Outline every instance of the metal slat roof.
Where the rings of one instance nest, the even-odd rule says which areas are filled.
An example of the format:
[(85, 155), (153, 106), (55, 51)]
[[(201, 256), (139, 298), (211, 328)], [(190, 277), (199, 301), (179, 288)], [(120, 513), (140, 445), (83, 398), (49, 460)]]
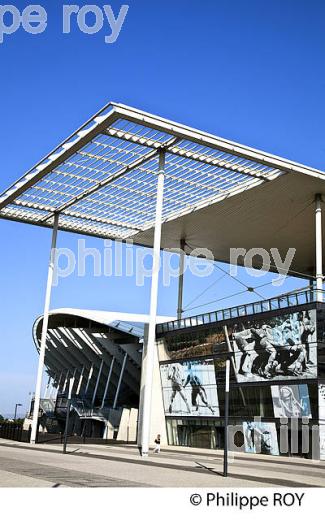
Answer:
[[(217, 206), (229, 213), (234, 205), (225, 206), (220, 204), (240, 194), (252, 192), (251, 201), (246, 197), (248, 208), (253, 200), (263, 197), (258, 187), (265, 186), (265, 193), (275, 194), (268, 185), (282, 186), (279, 181), (283, 176), (292, 175), (293, 187), (297, 187), (302, 177), (314, 183), (313, 192), (322, 190), (325, 174), (320, 171), (250, 148), (120, 104), (110, 103), (105, 107), (38, 164), (0, 195), (0, 217), (43, 226), (52, 226), (55, 212), (60, 212), (59, 229), (98, 237), (124, 240), (131, 239), (140, 244), (151, 245), (155, 211), (158, 164), (158, 152), (163, 147), (166, 152), (166, 162), (163, 216), (163, 225), (167, 229), (168, 239), (161, 245), (171, 247), (178, 246), (181, 235), (188, 235), (196, 246), (209, 247), (218, 259), (228, 261), (225, 251), (215, 250), (213, 236), (200, 239), (206, 225), (206, 217), (201, 221), (201, 211), (211, 208), (211, 218), (215, 218)], [(286, 217), (279, 215), (279, 223)], [(175, 232), (171, 232), (170, 222)]]

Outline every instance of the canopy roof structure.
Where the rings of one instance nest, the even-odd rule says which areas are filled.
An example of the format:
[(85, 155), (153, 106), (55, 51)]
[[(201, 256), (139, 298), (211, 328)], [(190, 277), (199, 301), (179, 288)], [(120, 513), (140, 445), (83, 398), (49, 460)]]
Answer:
[[(112, 399), (119, 387), (119, 377), (122, 372), (123, 377), (124, 399), (128, 400), (133, 396), (138, 396), (139, 392), (141, 369), (141, 348), (140, 341), (143, 334), (140, 327), (129, 324), (132, 319), (137, 319), (137, 316), (99, 311), (91, 311), (75, 309), (59, 309), (51, 311), (46, 341), (46, 360), (47, 372), (60, 392), (64, 386), (64, 381), (69, 375), (75, 377), (74, 386), (75, 391), (83, 385), (83, 391), (88, 392), (88, 396), (97, 394), (105, 399), (108, 389), (107, 380), (110, 384), (109, 393)], [(34, 324), (33, 331), (34, 341), (38, 351), (41, 347), (41, 333), (43, 321), (43, 317), (39, 317)], [(120, 317), (130, 321), (121, 323)], [(123, 360), (126, 355), (128, 362), (124, 364)], [(111, 365), (113, 370), (109, 379)], [(134, 322), (141, 326), (141, 322)]]
[(315, 272), (314, 248), (315, 240), (313, 231), (315, 194), (325, 191), (325, 173), (215, 136), (120, 104), (109, 103), (84, 125), (4, 192), (0, 196), (0, 217), (47, 227), (53, 226), (54, 214), (59, 212), (59, 229), (114, 240), (132, 240), (137, 244), (148, 246), (153, 245), (159, 150), (165, 150), (165, 176), (161, 248), (179, 247), (180, 239), (185, 239), (190, 249), (200, 247), (211, 249), (216, 260), (228, 262), (230, 247), (262, 247), (267, 250), (276, 246), (284, 258), (289, 246), (297, 249), (291, 268), (302, 274), (311, 274)]
[[(30, 443), (36, 443), (41, 387), (49, 327), (51, 293), (58, 229), (106, 239), (131, 241), (135, 244), (153, 247), (153, 254), (148, 331), (143, 347), (140, 401), (139, 442), (141, 456), (148, 456), (151, 424), (151, 403), (155, 358), (160, 249), (182, 248), (187, 253), (199, 248), (209, 249), (216, 261), (231, 262), (231, 248), (262, 248), (267, 251), (274, 248), (282, 260), (286, 259), (289, 247), (297, 249), (290, 269), (301, 276), (316, 278), (317, 299), (321, 302), (323, 285), (322, 194), (325, 190), (325, 173), (188, 127), (120, 104), (110, 103), (99, 112), (0, 196), (0, 218), (53, 228), (43, 320), (38, 325), (39, 359)], [(182, 318), (183, 270), (184, 253), (180, 255), (178, 302), (177, 317)], [(260, 267), (259, 261), (260, 255), (252, 255), (252, 267)], [(95, 320), (104, 318), (96, 315)]]
[[(144, 336), (144, 327), (149, 321), (149, 315), (145, 314), (139, 314), (107, 311), (103, 310), (91, 310), (64, 308), (60, 308), (51, 311), (51, 326), (57, 326), (56, 318), (58, 317), (58, 324), (63, 316), (67, 317), (80, 318), (113, 328), (127, 334), (130, 334), (142, 339)], [(34, 323), (33, 332), (34, 340), (36, 344), (36, 332), (39, 328), (44, 316), (39, 316)], [(172, 316), (157, 316), (156, 319), (157, 324), (161, 324), (176, 319)]]
[[(46, 355), (45, 362), (48, 374), (52, 377), (58, 386), (59, 375), (68, 371), (71, 375), (76, 369), (79, 377), (82, 367), (86, 370), (87, 376), (93, 365), (94, 377), (89, 383), (93, 391), (96, 379), (99, 373), (99, 382), (98, 391), (103, 395), (112, 359), (115, 356), (114, 376), (110, 386), (116, 386), (126, 352), (128, 357), (126, 384), (138, 394), (140, 378), (142, 341), (144, 336), (144, 327), (149, 321), (149, 315), (66, 308), (62, 308), (50, 311), (46, 342)], [(36, 348), (40, 350), (43, 316), (39, 316), (35, 322), (33, 328), (33, 337)], [(157, 323), (164, 323), (174, 318), (162, 316), (157, 316)], [(103, 359), (104, 365), (101, 371), (100, 364)]]

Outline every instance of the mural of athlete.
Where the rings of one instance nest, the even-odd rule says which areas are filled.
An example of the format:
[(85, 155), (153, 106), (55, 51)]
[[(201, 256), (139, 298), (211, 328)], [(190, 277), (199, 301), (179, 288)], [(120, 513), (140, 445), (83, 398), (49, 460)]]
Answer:
[(190, 362), (188, 365), (188, 374), (184, 385), (184, 389), (189, 383), (192, 387), (191, 394), (192, 405), (197, 412), (199, 408), (198, 400), (197, 402), (199, 396), (205, 406), (209, 408), (214, 415), (214, 410), (212, 406), (210, 406), (208, 402), (207, 397), (206, 391), (199, 377), (194, 373), (192, 367)]
[(263, 377), (267, 378), (271, 378), (274, 370), (277, 364), (276, 359), (277, 355), (277, 351), (274, 344), (274, 340), (270, 326), (263, 324), (262, 327), (254, 327), (238, 332), (234, 332), (233, 337), (237, 346), (242, 353), (238, 373), (246, 376), (247, 377), (251, 377), (254, 371)]
[(277, 355), (277, 351), (274, 344), (274, 340), (272, 336), (272, 330), (269, 325), (263, 324), (261, 328), (251, 328), (252, 335), (255, 340), (255, 350), (259, 357), (262, 362), (257, 370), (259, 374), (268, 379), (272, 377), (274, 370), (278, 364), (276, 360)]
[(177, 393), (178, 393), (183, 400), (186, 406), (189, 415), (191, 412), (189, 404), (185, 394), (183, 390), (185, 378), (183, 367), (180, 363), (175, 363), (170, 366), (168, 373), (168, 379), (171, 380), (172, 386), (172, 393), (170, 401), (169, 409), (169, 413), (172, 413), (173, 402)]
[(306, 371), (306, 350), (304, 345), (302, 345), (301, 333), (301, 329), (299, 326), (299, 320), (290, 318), (286, 319), (278, 328), (282, 331), (282, 343), (281, 348), (279, 351), (277, 372), (288, 375), (302, 376), (303, 372)]
[(292, 377), (312, 377), (316, 361), (311, 361), (310, 346), (315, 329), (315, 324), (307, 310), (290, 315), (286, 315), (282, 318), (274, 318), (266, 321), (248, 323), (246, 329), (242, 323), (243, 330), (234, 329), (232, 335), (236, 354), (237, 374), (249, 378), (259, 376), (266, 379), (283, 376)]
[(256, 435), (258, 435), (262, 436), (262, 432), (253, 421), (247, 421), (247, 423), (244, 423), (244, 429), (245, 439), (248, 453), (249, 452), (256, 453)]
[(279, 455), (276, 431), (274, 423), (259, 423), (251, 421), (243, 422), (243, 426), (245, 441), (245, 451), (249, 453), (260, 453), (270, 455)]
[(285, 417), (302, 417), (304, 409), (302, 402), (302, 400), (298, 401), (295, 396), (292, 389), (288, 386), (280, 387), (280, 403), (282, 407)]
[(315, 364), (310, 360), (310, 355), (309, 338), (315, 331), (315, 325), (311, 319), (308, 311), (303, 311), (298, 313), (298, 317), (300, 337), (301, 342), (305, 350), (305, 364), (310, 365)]
[(252, 338), (252, 332), (248, 329), (233, 333), (233, 338), (242, 354), (240, 361), (240, 365), (237, 373), (250, 377), (252, 374), (252, 364), (253, 360), (256, 355), (255, 349), (255, 343)]

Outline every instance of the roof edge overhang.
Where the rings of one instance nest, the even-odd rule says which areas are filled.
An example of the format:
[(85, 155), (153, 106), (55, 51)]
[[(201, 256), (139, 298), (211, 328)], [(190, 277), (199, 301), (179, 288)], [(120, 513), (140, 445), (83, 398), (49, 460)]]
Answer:
[(289, 172), (301, 173), (315, 177), (325, 179), (325, 173), (318, 169), (295, 162), (267, 152), (234, 142), (194, 128), (173, 121), (159, 116), (153, 115), (147, 112), (122, 104), (111, 102), (110, 104), (119, 115), (130, 121), (154, 128), (160, 131), (166, 131), (172, 134), (176, 137), (184, 138), (200, 144), (207, 145), (217, 149), (246, 159), (255, 161), (270, 167)]
[(249, 160), (255, 161), (266, 166), (290, 173), (300, 173), (325, 180), (325, 173), (320, 170), (294, 162), (266, 152), (230, 141), (196, 129), (148, 113), (122, 104), (111, 102), (106, 105), (77, 130), (67, 138), (8, 188), (5, 192), (6, 196), (0, 199), (0, 211), (24, 191), (40, 180), (53, 169), (90, 141), (99, 132), (121, 117), (125, 119), (163, 132), (167, 132), (173, 136), (206, 146)]
[[(127, 333), (132, 335), (133, 334), (113, 325), (115, 321), (130, 323), (149, 324), (149, 315), (145, 314), (126, 313), (122, 312), (89, 310), (69, 308), (60, 308), (50, 311), (49, 316), (67, 315), (86, 319), (102, 325), (113, 328), (122, 333)], [(32, 333), (34, 342), (37, 349), (38, 350), (39, 345), (37, 337), (37, 331), (39, 326), (43, 319), (43, 315), (39, 315), (36, 319), (33, 325)], [(168, 316), (157, 316), (156, 323), (159, 324), (175, 320), (175, 316), (172, 317)], [(140, 336), (136, 335), (134, 336), (138, 337)]]

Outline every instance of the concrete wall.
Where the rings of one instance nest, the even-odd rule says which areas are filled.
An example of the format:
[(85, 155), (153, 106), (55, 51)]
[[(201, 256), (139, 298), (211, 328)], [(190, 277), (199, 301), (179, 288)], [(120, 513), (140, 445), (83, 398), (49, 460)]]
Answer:
[[(151, 418), (150, 439), (149, 441), (150, 445), (154, 446), (154, 440), (159, 433), (161, 437), (161, 446), (167, 445), (167, 437), (166, 424), (164, 412), (163, 399), (161, 384), (161, 380), (159, 366), (157, 343), (154, 354), (153, 385), (151, 407)], [(139, 419), (138, 420), (138, 443), (141, 437), (141, 419), (143, 403), (143, 398), (144, 374), (146, 366), (147, 346), (147, 338), (148, 326), (146, 326), (145, 331), (143, 347), (142, 366), (140, 392)]]
[(138, 409), (130, 409), (124, 408), (122, 412), (121, 419), (118, 431), (117, 440), (122, 441), (130, 442), (134, 442), (137, 440), (136, 435), (137, 429), (137, 425)]

